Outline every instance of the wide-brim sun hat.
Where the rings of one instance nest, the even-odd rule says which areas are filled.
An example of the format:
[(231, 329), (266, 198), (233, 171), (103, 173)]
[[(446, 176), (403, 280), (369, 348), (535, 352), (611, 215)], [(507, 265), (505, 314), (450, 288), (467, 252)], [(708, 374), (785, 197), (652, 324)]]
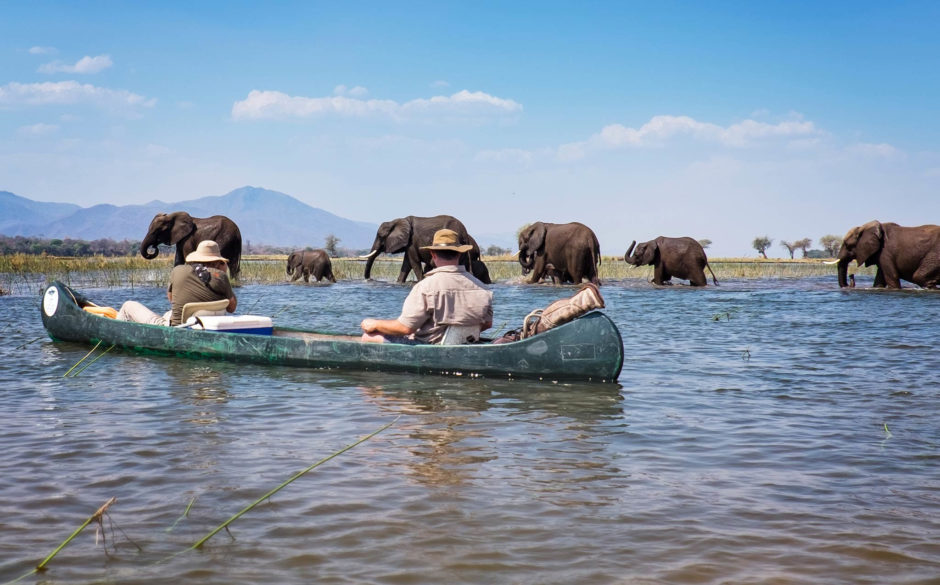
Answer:
[(458, 252), (462, 253), (471, 250), (473, 246), (468, 244), (459, 245), (459, 236), (455, 231), (448, 229), (442, 229), (435, 232), (431, 245), (427, 246), (422, 246), (421, 249), (431, 251), (440, 250), (438, 251), (446, 250)]
[(196, 250), (192, 252), (185, 257), (185, 262), (211, 262), (220, 261), (228, 263), (228, 260), (220, 255), (220, 249), (218, 243), (212, 240), (205, 240), (198, 243)]

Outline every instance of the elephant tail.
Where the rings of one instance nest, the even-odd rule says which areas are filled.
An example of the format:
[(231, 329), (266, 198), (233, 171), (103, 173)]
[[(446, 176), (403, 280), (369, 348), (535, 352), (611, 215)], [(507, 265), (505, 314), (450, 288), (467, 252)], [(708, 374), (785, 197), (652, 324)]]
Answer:
[(714, 273), (711, 268), (707, 260), (705, 266), (708, 270), (710, 274), (711, 273), (714, 285), (719, 287), (719, 284), (716, 278)]

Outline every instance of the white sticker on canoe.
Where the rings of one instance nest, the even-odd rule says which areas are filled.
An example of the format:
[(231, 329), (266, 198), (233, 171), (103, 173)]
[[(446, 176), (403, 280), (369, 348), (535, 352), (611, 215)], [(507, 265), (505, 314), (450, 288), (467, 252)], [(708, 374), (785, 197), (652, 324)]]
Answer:
[(47, 289), (43, 299), (43, 310), (47, 316), (52, 316), (56, 312), (58, 305), (58, 288), (53, 286)]

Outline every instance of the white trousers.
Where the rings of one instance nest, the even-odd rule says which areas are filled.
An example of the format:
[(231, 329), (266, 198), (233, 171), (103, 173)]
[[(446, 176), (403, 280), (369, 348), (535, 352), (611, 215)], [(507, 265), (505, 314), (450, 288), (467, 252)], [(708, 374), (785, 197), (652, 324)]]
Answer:
[(141, 303), (134, 301), (125, 301), (122, 305), (120, 310), (117, 315), (118, 320), (146, 323), (166, 326), (170, 323), (171, 313), (170, 311), (161, 316), (155, 313)]

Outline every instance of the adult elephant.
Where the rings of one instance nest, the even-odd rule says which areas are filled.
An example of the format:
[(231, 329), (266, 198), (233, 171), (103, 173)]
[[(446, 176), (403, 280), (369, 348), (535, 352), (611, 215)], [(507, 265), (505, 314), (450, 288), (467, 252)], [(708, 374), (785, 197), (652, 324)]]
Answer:
[(705, 267), (711, 273), (714, 284), (718, 285), (717, 279), (709, 265), (702, 245), (691, 237), (670, 238), (661, 236), (652, 240), (638, 244), (633, 240), (623, 259), (634, 266), (654, 265), (653, 282), (658, 285), (668, 285), (673, 276), (682, 279), (689, 280), (690, 286), (707, 286), (707, 279), (704, 272)]
[(847, 287), (847, 266), (854, 259), (859, 266), (878, 266), (873, 287), (901, 288), (900, 280), (911, 282), (925, 288), (936, 288), (940, 279), (940, 225), (929, 225), (906, 227), (888, 222), (873, 221), (851, 228), (845, 236), (837, 258), (839, 286)]
[(558, 224), (539, 221), (531, 224), (521, 231), (518, 238), (519, 250), (519, 261), (528, 283), (538, 283), (546, 276), (550, 276), (553, 282), (557, 280), (579, 284), (585, 279), (599, 286), (598, 267), (601, 260), (599, 245), (596, 235), (589, 227), (577, 222)]
[(413, 270), (418, 281), (424, 278), (425, 269), (433, 268), (429, 252), (420, 248), (432, 244), (434, 233), (441, 229), (451, 229), (457, 233), (460, 241), (472, 245), (472, 249), (463, 256), (462, 262), (473, 275), (486, 285), (492, 283), (488, 271), (482, 260), (479, 246), (459, 220), (449, 215), (440, 215), (432, 217), (423, 217), (409, 216), (384, 222), (379, 227), (365, 266), (364, 278), (368, 280), (376, 257), (383, 252), (391, 254), (405, 252), (397, 282), (404, 283)]
[(309, 282), (309, 279), (312, 275), (314, 279), (318, 283), (323, 277), (334, 283), (336, 282), (332, 269), (331, 259), (325, 250), (321, 249), (314, 249), (312, 250), (300, 250), (292, 252), (288, 257), (286, 271), (287, 275), (292, 275), (291, 282), (295, 281), (302, 276), (305, 282)]
[(176, 245), (175, 265), (183, 264), (187, 255), (195, 250), (200, 241), (213, 240), (218, 243), (222, 256), (228, 260), (228, 267), (232, 278), (237, 278), (240, 270), (240, 259), (242, 243), (240, 231), (236, 224), (228, 217), (217, 215), (206, 218), (195, 218), (183, 210), (167, 214), (161, 212), (154, 217), (140, 246), (140, 253), (146, 259), (154, 259), (158, 254), (158, 244)]

